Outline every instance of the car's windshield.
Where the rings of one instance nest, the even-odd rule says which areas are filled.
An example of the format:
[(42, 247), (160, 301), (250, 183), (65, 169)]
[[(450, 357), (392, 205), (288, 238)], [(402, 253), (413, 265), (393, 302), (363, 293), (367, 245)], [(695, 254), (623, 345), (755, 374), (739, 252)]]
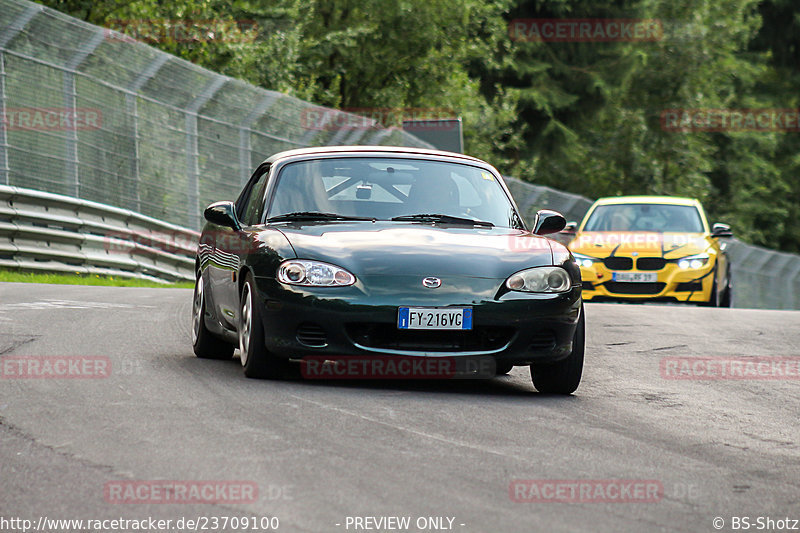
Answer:
[(697, 208), (693, 206), (662, 204), (616, 204), (597, 206), (584, 226), (583, 231), (622, 231), (691, 232), (698, 233), (703, 232), (703, 224)]
[(400, 216), (426, 214), (443, 215), (487, 222), (500, 227), (514, 227), (515, 216), (512, 205), (494, 175), (480, 168), (465, 164), (406, 158), (353, 157), (321, 159), (290, 163), (281, 169), (269, 208), (268, 218), (299, 212), (313, 212), (332, 213), (348, 217), (364, 217), (386, 220)]

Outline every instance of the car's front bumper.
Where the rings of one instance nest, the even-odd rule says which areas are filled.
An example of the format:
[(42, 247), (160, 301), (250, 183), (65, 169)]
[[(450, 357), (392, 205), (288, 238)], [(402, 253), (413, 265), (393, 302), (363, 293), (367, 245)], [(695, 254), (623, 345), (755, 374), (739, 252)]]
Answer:
[[(576, 287), (566, 293), (550, 295), (501, 291), (504, 280), (460, 277), (443, 278), (443, 286), (434, 290), (422, 287), (419, 276), (391, 276), (360, 280), (351, 287), (312, 288), (285, 285), (272, 278), (255, 278), (261, 306), (267, 349), (277, 357), (295, 359), (311, 356), (356, 356), (393, 355), (431, 357), (452, 356), (488, 356), (498, 361), (519, 365), (560, 360), (570, 354), (581, 307), (581, 288)], [(473, 330), (469, 332), (398, 330), (397, 323), (399, 306), (422, 307), (471, 307), (473, 312)]]
[(711, 261), (699, 269), (681, 268), (675, 263), (667, 263), (662, 269), (655, 271), (634, 270), (616, 271), (617, 272), (633, 273), (638, 272), (656, 274), (657, 282), (621, 282), (613, 280), (614, 270), (609, 269), (601, 262), (594, 263), (591, 267), (580, 266), (583, 283), (583, 299), (587, 301), (614, 300), (630, 300), (634, 301), (653, 300), (700, 303), (709, 301), (713, 288), (715, 266), (714, 261)]

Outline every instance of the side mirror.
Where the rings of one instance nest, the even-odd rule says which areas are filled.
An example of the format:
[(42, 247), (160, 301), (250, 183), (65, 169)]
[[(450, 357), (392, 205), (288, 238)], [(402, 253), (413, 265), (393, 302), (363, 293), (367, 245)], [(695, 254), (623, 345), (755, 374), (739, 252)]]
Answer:
[(534, 221), (533, 233), (537, 235), (544, 235), (558, 232), (565, 228), (567, 222), (565, 218), (558, 212), (550, 210), (539, 210), (536, 214)]
[(566, 223), (566, 225), (562, 231), (562, 233), (571, 235), (575, 235), (577, 231), (578, 223), (575, 221), (570, 221)]
[(721, 223), (716, 223), (712, 225), (712, 230), (711, 237), (733, 237), (733, 233), (731, 230), (729, 225)]
[(217, 225), (229, 227), (237, 231), (241, 229), (241, 226), (236, 216), (234, 202), (226, 201), (221, 201), (212, 204), (207, 207), (204, 212), (204, 218), (208, 221)]

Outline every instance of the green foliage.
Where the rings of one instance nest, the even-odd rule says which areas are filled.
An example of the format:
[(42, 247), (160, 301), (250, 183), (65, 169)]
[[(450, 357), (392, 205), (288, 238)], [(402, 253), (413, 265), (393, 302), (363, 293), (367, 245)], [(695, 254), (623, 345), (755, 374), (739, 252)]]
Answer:
[[(327, 106), (351, 109), (450, 109), (464, 120), (466, 152), (492, 161), (503, 173), (592, 197), (625, 194), (671, 194), (702, 199), (712, 219), (731, 223), (738, 236), (757, 244), (800, 252), (800, 133), (742, 131), (692, 132), (672, 131), (662, 126), (662, 111), (670, 109), (800, 108), (800, 7), (795, 0), (519, 0), (181, 0), (166, 2), (155, 0), (48, 0), (42, 2), (90, 22), (113, 27), (123, 21), (227, 20), (214, 35), (191, 40), (161, 39), (153, 45), (216, 71)], [(584, 42), (528, 42), (510, 37), (508, 23), (523, 18), (550, 19), (602, 18), (655, 19), (662, 23), (663, 38), (654, 41)], [(255, 28), (234, 22), (255, 21)]]

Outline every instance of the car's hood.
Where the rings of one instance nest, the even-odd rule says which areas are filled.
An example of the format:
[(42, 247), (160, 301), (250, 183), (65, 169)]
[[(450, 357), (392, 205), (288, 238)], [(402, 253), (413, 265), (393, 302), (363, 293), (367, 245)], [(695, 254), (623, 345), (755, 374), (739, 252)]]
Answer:
[(574, 253), (579, 253), (594, 257), (621, 256), (628, 256), (635, 252), (640, 256), (651, 257), (663, 257), (667, 259), (672, 259), (702, 253), (706, 251), (711, 245), (710, 238), (702, 233), (672, 233), (650, 232), (579, 232), (567, 247)]
[(372, 222), (274, 225), (287, 237), (298, 258), (322, 260), (344, 267), (357, 275), (366, 276), (388, 275), (401, 276), (463, 276), (485, 278), (505, 278), (512, 273), (527, 267), (551, 265), (553, 260), (550, 241), (525, 231), (502, 228), (476, 228), (452, 225), (448, 226), (403, 222)]

